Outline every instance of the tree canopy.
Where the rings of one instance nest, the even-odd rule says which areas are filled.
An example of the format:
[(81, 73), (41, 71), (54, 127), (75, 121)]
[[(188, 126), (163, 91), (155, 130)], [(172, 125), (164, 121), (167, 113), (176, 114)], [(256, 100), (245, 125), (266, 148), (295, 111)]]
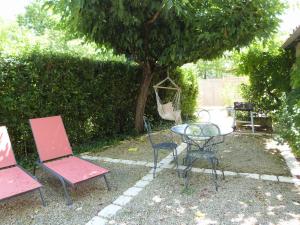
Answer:
[(116, 50), (117, 54), (124, 54), (135, 61), (140, 62), (146, 59), (164, 65), (180, 65), (200, 59), (210, 59), (220, 55), (226, 50), (246, 46), (256, 37), (260, 38), (269, 36), (275, 29), (279, 21), (276, 15), (281, 12), (282, 4), (277, 0), (263, 0), (245, 1), (235, 0), (223, 1), (215, 0), (207, 1), (197, 0), (191, 1), (183, 0), (179, 1), (165, 0), (118, 0), (86, 1), (52, 0), (62, 10), (68, 25), (71, 25), (72, 31), (93, 41), (106, 44)]
[(84, 0), (73, 1), (69, 0), (49, 0), (50, 4), (63, 15), (64, 22), (71, 31), (77, 35), (100, 44), (104, 44), (112, 48), (119, 54), (124, 54), (130, 59), (140, 64), (143, 68), (143, 77), (137, 102), (136, 117), (136, 127), (137, 131), (142, 131), (142, 121), (149, 88), (153, 75), (161, 68), (181, 66), (185, 63), (195, 61), (199, 59), (211, 59), (221, 55), (224, 51), (242, 47), (247, 45), (255, 38), (266, 38), (275, 30), (279, 22), (277, 15), (282, 12), (283, 6), (279, 0), (230, 0), (226, 1), (216, 0), (195, 0), (191, 1), (185, 0), (104, 0), (99, 1), (93, 0), (88, 1)]
[(26, 10), (24, 14), (18, 15), (17, 20), (17, 21), (19, 25), (33, 30), (39, 35), (44, 34), (46, 30), (59, 30), (59, 21), (60, 17), (59, 16), (55, 16), (51, 11), (44, 8), (44, 0), (36, 0), (27, 6), (26, 5)]

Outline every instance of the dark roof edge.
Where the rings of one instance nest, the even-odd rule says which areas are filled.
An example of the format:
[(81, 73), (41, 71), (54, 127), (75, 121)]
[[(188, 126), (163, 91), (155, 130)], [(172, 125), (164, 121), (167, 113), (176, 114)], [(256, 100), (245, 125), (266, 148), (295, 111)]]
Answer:
[(300, 27), (299, 25), (285, 42), (282, 46), (284, 49), (287, 49), (294, 46), (295, 43), (300, 41)]

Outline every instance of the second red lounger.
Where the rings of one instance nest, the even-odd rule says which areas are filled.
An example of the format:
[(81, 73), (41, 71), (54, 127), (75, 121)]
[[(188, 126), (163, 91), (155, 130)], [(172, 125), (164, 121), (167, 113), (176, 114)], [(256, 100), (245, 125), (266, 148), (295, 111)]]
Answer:
[(65, 130), (61, 116), (53, 116), (44, 118), (30, 119), (30, 123), (39, 156), (39, 165), (58, 178), (62, 183), (68, 205), (73, 204), (67, 191), (66, 184), (70, 184), (73, 188), (77, 184), (92, 178), (103, 176), (105, 180), (108, 189), (110, 190), (106, 175), (109, 171), (108, 170), (83, 159), (74, 156)]

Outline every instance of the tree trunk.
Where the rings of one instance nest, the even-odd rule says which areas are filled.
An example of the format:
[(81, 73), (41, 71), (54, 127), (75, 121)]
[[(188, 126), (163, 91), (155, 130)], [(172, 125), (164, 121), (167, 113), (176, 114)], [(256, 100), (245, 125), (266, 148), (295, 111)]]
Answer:
[(138, 133), (142, 132), (144, 127), (143, 124), (143, 118), (145, 110), (146, 103), (149, 91), (149, 89), (153, 75), (152, 70), (151, 72), (151, 67), (149, 62), (145, 62), (143, 65), (143, 78), (142, 82), (140, 86), (139, 95), (137, 101), (135, 116), (135, 129)]

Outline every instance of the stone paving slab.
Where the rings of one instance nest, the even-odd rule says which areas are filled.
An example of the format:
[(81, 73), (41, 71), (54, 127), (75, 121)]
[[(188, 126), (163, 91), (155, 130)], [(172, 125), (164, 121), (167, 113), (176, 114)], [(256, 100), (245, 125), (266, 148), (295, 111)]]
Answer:
[(224, 175), (227, 176), (237, 176), (238, 174), (238, 173), (230, 171), (224, 171)]
[(135, 161), (135, 165), (137, 165), (146, 166), (147, 162), (145, 161)]
[(134, 196), (138, 195), (138, 193), (144, 189), (137, 187), (132, 187), (130, 188), (123, 193), (123, 195), (130, 196)]
[(139, 181), (133, 186), (143, 188), (149, 184), (150, 184), (150, 181), (141, 180)]
[[(157, 168), (156, 168), (155, 172), (156, 170), (156, 175), (164, 169), (161, 167), (159, 167)], [(153, 173), (154, 169), (152, 169), (147, 173), (152, 174), (153, 177)]]
[(257, 179), (257, 180), (260, 179), (260, 175), (258, 174), (244, 173), (238, 173), (238, 175), (246, 177), (246, 178)]
[(119, 162), (122, 163), (130, 165), (135, 165), (135, 161), (131, 160), (123, 160), (123, 159)]
[(147, 181), (152, 181), (154, 179), (152, 174), (148, 174), (141, 179)]
[(266, 175), (264, 174), (260, 176), (262, 180), (274, 181), (278, 181), (278, 178), (276, 176), (272, 175)]
[(204, 171), (204, 169), (202, 168), (192, 168), (191, 170), (192, 172), (203, 173)]
[(167, 165), (162, 165), (159, 167), (166, 169), (172, 169), (176, 166), (173, 164), (165, 164)]
[(278, 180), (281, 182), (292, 183), (294, 183), (294, 181), (292, 177), (288, 177), (278, 176)]
[(145, 165), (148, 167), (154, 167), (154, 163), (152, 162), (150, 162)]
[(97, 216), (93, 217), (86, 225), (106, 225), (108, 222), (108, 220)]
[(99, 216), (107, 218), (110, 218), (116, 214), (121, 208), (122, 210), (122, 207), (117, 205), (111, 204), (107, 206), (98, 213), (98, 217)]
[(123, 195), (119, 196), (113, 203), (113, 204), (121, 206), (124, 206), (132, 200), (132, 197)]

